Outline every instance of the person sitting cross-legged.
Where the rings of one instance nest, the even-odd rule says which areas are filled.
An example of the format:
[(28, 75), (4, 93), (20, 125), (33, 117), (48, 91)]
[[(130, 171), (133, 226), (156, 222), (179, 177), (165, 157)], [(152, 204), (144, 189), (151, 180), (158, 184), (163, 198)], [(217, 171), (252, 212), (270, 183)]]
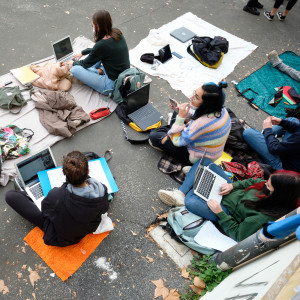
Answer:
[(173, 108), (174, 112), (170, 124), (151, 131), (149, 138), (149, 144), (156, 149), (161, 150), (174, 158), (185, 166), (189, 166), (193, 164), (202, 157), (205, 151), (208, 158), (215, 160), (222, 156), (223, 150), (231, 128), (231, 121), (228, 112), (224, 106), (225, 98), (225, 94), (222, 89), (228, 86), (226, 82), (220, 82), (218, 85), (211, 82), (204, 84), (195, 91), (189, 102), (180, 104), (175, 101), (176, 104)]
[(190, 171), (187, 175), (179, 190), (167, 191), (169, 190), (159, 190), (158, 195), (162, 202), (171, 206), (186, 206), (187, 210), (206, 219), (219, 224), (226, 234), (238, 242), (248, 237), (261, 228), (264, 223), (278, 219), (298, 207), (298, 199), (300, 195), (300, 174), (292, 171), (279, 170), (272, 174), (268, 181), (261, 179), (248, 179), (232, 183), (221, 168), (206, 158), (203, 164), (227, 180), (220, 188), (220, 195), (223, 195), (221, 204), (213, 199), (206, 201), (194, 193), (193, 185), (196, 172), (199, 162), (193, 165)]
[[(263, 121), (263, 134), (256, 129), (248, 128), (243, 132), (243, 136), (248, 145), (257, 152), (265, 163), (271, 165), (276, 170), (282, 169), (300, 172), (300, 127), (299, 120), (295, 118), (282, 119), (275, 117), (269, 117)], [(283, 135), (282, 141), (280, 141), (276, 138), (276, 134), (279, 138)]]

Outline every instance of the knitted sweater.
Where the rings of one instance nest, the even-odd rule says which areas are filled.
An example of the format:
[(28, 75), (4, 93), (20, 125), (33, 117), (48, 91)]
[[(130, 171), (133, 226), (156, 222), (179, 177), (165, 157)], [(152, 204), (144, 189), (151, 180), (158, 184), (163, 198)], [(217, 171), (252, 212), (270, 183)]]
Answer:
[(193, 165), (207, 150), (206, 157), (214, 161), (221, 157), (224, 149), (225, 144), (231, 128), (231, 121), (227, 110), (223, 107), (220, 118), (217, 118), (214, 114), (204, 115), (195, 120), (191, 120), (188, 124), (184, 124), (185, 118), (180, 118), (177, 114), (176, 120), (172, 127), (168, 133), (174, 145), (179, 147), (182, 146), (186, 146), (190, 156), (188, 157)]

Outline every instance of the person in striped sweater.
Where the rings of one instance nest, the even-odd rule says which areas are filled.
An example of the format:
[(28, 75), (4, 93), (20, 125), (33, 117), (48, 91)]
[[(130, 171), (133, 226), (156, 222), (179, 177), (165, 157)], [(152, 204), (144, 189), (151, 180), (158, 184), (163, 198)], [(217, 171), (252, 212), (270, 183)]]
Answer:
[(224, 147), (231, 128), (231, 122), (229, 114), (224, 106), (225, 98), (225, 94), (222, 89), (227, 87), (227, 83), (223, 81), (217, 84), (211, 82), (204, 84), (195, 91), (189, 102), (180, 104), (176, 103), (173, 107), (174, 111), (170, 125), (161, 127), (151, 131), (149, 138), (149, 142), (151, 146), (166, 153), (174, 158), (185, 166), (191, 165), (200, 159), (206, 150), (206, 157), (214, 161), (221, 157), (223, 152)]

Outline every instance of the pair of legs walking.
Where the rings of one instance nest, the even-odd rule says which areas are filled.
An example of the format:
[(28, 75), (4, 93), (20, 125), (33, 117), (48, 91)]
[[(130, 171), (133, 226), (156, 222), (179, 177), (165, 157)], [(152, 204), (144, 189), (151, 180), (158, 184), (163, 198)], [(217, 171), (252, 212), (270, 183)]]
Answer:
[[(100, 93), (105, 95), (109, 95), (114, 89), (114, 81), (110, 79), (109, 79), (103, 66), (101, 61), (100, 61), (93, 66), (87, 69), (83, 68), (82, 66), (76, 65), (71, 68), (71, 72), (73, 76), (80, 80), (83, 83), (89, 86)], [(103, 73), (104, 74), (99, 74), (98, 69), (102, 69)]]
[[(257, 130), (252, 128), (249, 128), (244, 131), (243, 136), (248, 145), (257, 152), (265, 163), (270, 165), (275, 169), (277, 170), (282, 169), (282, 163), (280, 157), (281, 156), (271, 154), (269, 151), (263, 134)], [(284, 134), (282, 141), (283, 140), (284, 141), (288, 139), (288, 138), (293, 134), (287, 131), (284, 133), (283, 127), (276, 125), (275, 124), (272, 128), (273, 133), (279, 137), (280, 137)], [(299, 120), (296, 118), (288, 118), (286, 119), (290, 121), (299, 124)]]
[(265, 17), (269, 20), (273, 20), (275, 14), (277, 13), (277, 15), (279, 19), (279, 20), (283, 21), (295, 4), (296, 4), (297, 0), (289, 0), (285, 9), (283, 12), (284, 13), (278, 12), (277, 12), (278, 8), (282, 5), (284, 0), (276, 0), (273, 7), (271, 11), (268, 11), (264, 12)]

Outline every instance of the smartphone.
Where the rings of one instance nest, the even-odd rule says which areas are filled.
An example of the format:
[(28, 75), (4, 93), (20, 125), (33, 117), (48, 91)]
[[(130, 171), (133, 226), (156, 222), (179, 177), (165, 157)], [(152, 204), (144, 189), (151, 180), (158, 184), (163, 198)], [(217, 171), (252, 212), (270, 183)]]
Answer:
[(183, 57), (179, 54), (177, 52), (173, 51), (172, 54), (176, 56), (177, 58), (182, 59)]
[(177, 103), (174, 99), (170, 98), (169, 99), (169, 100), (173, 107), (174, 106), (176, 109)]

